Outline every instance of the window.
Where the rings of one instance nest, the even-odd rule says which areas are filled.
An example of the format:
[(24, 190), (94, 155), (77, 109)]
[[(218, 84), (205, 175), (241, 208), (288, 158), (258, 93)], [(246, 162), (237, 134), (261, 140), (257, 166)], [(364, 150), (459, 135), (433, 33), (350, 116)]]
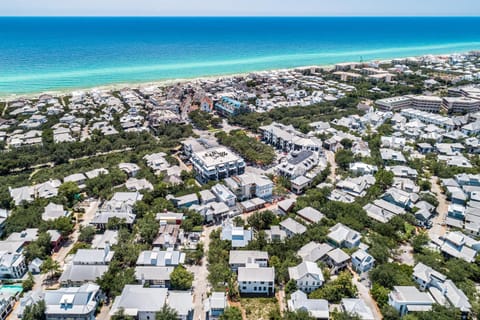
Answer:
[(255, 291), (257, 291), (257, 287), (255, 285), (254, 290)]
[(242, 290), (246, 290), (246, 286), (244, 286), (243, 285)]

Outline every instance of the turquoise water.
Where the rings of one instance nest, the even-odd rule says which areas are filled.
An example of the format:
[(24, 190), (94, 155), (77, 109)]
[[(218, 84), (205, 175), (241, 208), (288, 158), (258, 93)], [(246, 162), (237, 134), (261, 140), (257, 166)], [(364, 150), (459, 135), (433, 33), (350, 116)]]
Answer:
[(23, 291), (23, 286), (20, 284), (15, 284), (11, 285), (1, 285), (0, 287), (0, 291), (11, 293), (15, 294), (20, 293)]
[(480, 18), (0, 18), (0, 95), (17, 94), (90, 87), (103, 85), (219, 75), (299, 66), (332, 64), (340, 62), (390, 58), (417, 55), (462, 52), (480, 48)]

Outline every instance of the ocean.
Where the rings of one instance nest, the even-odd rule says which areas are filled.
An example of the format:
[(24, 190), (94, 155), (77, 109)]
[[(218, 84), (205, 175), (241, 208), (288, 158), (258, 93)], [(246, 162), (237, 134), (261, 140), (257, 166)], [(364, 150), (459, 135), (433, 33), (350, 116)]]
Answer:
[(0, 96), (37, 93), (48, 91), (67, 90), (125, 83), (135, 83), (231, 74), (310, 65), (328, 65), (340, 62), (369, 60), (429, 54), (452, 53), (480, 49), (480, 18), (402, 18), (380, 17), (356, 18), (352, 17), (318, 18), (262, 18), (191, 18), (175, 17), (169, 18), (131, 17), (106, 18), (40, 17), (1, 17), (0, 22)]

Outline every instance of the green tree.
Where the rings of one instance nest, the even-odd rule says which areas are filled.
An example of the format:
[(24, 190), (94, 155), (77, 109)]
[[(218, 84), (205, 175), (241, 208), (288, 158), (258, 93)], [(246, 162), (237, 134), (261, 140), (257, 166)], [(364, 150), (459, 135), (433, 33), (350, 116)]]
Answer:
[(353, 145), (353, 143), (350, 139), (346, 138), (345, 138), (341, 140), (340, 143), (344, 148), (345, 149), (351, 149)]
[(227, 307), (224, 311), (224, 312), (219, 318), (219, 320), (242, 320), (242, 315), (240, 309), (239, 309), (236, 307)]
[(77, 184), (73, 182), (65, 182), (59, 187), (58, 192), (59, 197), (63, 199), (65, 203), (68, 207), (73, 207), (74, 204), (77, 199), (76, 199), (80, 193), (80, 190)]
[(161, 311), (157, 312), (155, 318), (157, 320), (177, 320), (178, 318), (178, 313), (173, 309), (166, 304), (165, 303), (163, 307), (162, 307)]
[(381, 308), (381, 312), (384, 320), (400, 320), (401, 318), (399, 313), (396, 309), (391, 306), (387, 304)]
[(312, 317), (309, 313), (308, 311), (302, 310), (297, 310), (299, 311), (292, 312), (290, 311), (285, 313), (283, 319), (286, 320), (314, 320), (317, 318)]
[(26, 246), (24, 254), (28, 262), (32, 261), (36, 258), (44, 259), (50, 256), (52, 249), (51, 242), (51, 238), (49, 234), (45, 232), (39, 234), (37, 239)]
[(390, 291), (390, 290), (382, 286), (377, 283), (374, 283), (370, 291), (372, 296), (377, 302), (380, 307), (387, 305), (388, 301), (388, 295)]
[(354, 156), (352, 151), (343, 149), (338, 151), (335, 155), (335, 160), (339, 168), (343, 170), (348, 170), (349, 168), (350, 163), (354, 162)]
[(411, 241), (414, 252), (420, 252), (422, 251), (424, 246), (429, 242), (429, 237), (427, 232), (423, 232), (421, 231), (413, 237)]
[(125, 316), (125, 312), (124, 308), (120, 308), (111, 318), (111, 320), (134, 320), (134, 318), (130, 316), (126, 315)]
[(157, 220), (156, 221), (155, 216), (153, 213), (149, 213), (137, 221), (137, 224), (138, 230), (142, 241), (149, 244), (153, 243), (158, 234), (159, 228), (159, 224)]
[(362, 320), (362, 318), (356, 314), (354, 314), (346, 312), (334, 312), (332, 315), (332, 319), (335, 320)]
[(370, 278), (374, 284), (376, 283), (386, 288), (391, 290), (395, 286), (404, 286), (413, 285), (412, 277), (413, 269), (412, 267), (406, 265), (394, 263), (386, 263), (376, 266), (370, 273)]
[(78, 241), (86, 243), (91, 243), (93, 240), (96, 233), (96, 229), (92, 226), (87, 226), (85, 227), (81, 227), (80, 232), (78, 239)]
[(106, 295), (111, 298), (120, 295), (123, 289), (126, 284), (132, 284), (136, 282), (134, 269), (130, 268), (123, 267), (119, 261), (112, 261), (109, 265), (108, 270), (101, 277), (97, 279), (97, 283)]
[(22, 287), (24, 292), (28, 292), (28, 291), (32, 290), (35, 284), (35, 281), (33, 276), (31, 272), (28, 272), (28, 276), (27, 277), (22, 283)]
[(50, 223), (51, 229), (59, 231), (64, 238), (69, 236), (73, 231), (75, 226), (70, 217), (59, 217)]
[(431, 311), (421, 312), (417, 313), (416, 315), (418, 320), (428, 320), (432, 319), (439, 320), (462, 319), (462, 315), (459, 309), (454, 307), (447, 307), (436, 304), (434, 304)]
[(250, 216), (249, 216), (247, 220), (248, 224), (258, 231), (267, 229), (276, 219), (276, 217), (274, 213), (268, 210), (266, 211), (260, 212), (256, 212)]
[(242, 217), (238, 216), (233, 219), (233, 224), (237, 227), (243, 227), (245, 223)]
[(187, 290), (191, 288), (192, 286), (193, 281), (194, 277), (192, 273), (187, 270), (184, 266), (180, 265), (176, 267), (175, 267), (170, 276), (170, 282), (172, 289), (181, 290)]
[(41, 300), (35, 304), (27, 306), (26, 306), (22, 315), (22, 319), (25, 320), (46, 320), (46, 316), (45, 313), (46, 309), (46, 305), (44, 300)]
[(295, 280), (291, 279), (290, 279), (287, 283), (285, 287), (285, 292), (288, 294), (295, 292), (297, 289), (297, 285)]
[(56, 277), (60, 272), (61, 270), (59, 262), (54, 260), (50, 257), (48, 257), (43, 263), (41, 269), (42, 273), (47, 274), (47, 277), (50, 278)]
[(340, 273), (336, 279), (326, 284), (322, 287), (314, 291), (310, 294), (310, 298), (317, 299), (325, 299), (332, 303), (339, 303), (342, 298), (349, 297), (354, 297), (356, 294), (356, 289), (352, 282), (352, 276), (349, 271), (345, 271)]

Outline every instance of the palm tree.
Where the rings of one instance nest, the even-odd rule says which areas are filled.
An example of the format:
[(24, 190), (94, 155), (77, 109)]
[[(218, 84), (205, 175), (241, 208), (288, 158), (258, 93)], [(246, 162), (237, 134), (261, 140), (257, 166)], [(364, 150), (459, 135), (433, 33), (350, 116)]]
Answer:
[(50, 257), (49, 257), (43, 262), (42, 267), (42, 273), (47, 274), (47, 276), (49, 279), (60, 273), (60, 266), (59, 262), (54, 260)]

